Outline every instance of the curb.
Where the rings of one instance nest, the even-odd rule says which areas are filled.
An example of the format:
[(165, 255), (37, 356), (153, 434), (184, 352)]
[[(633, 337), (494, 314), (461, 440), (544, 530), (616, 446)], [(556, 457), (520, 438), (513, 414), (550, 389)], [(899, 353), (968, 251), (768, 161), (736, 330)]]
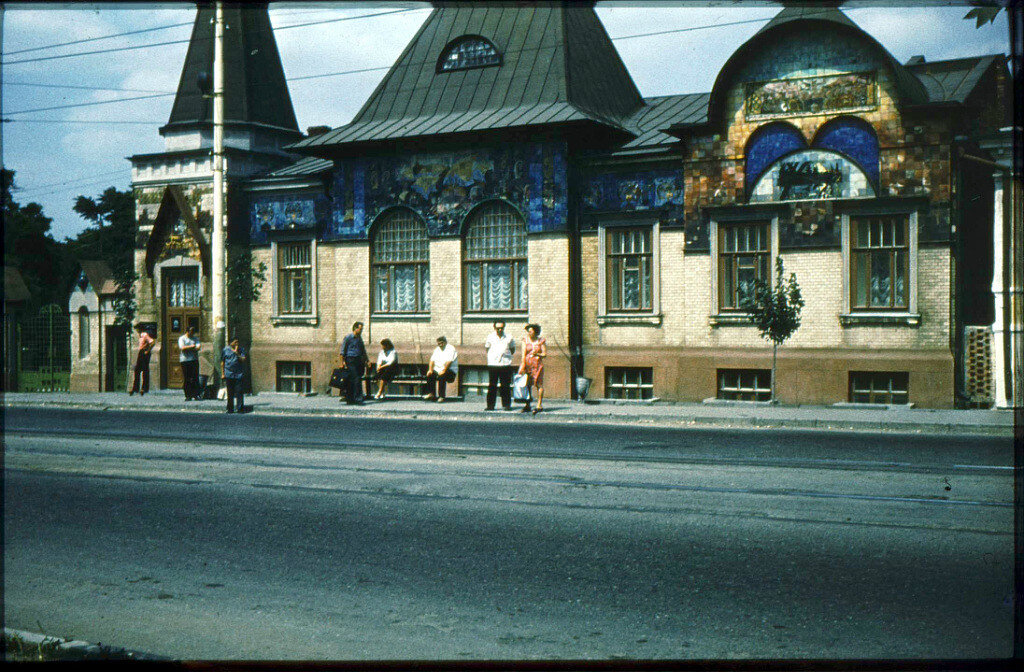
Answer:
[(100, 660), (105, 659), (159, 661), (169, 661), (173, 659), (152, 654), (99, 644), (95, 644), (80, 640), (71, 640), (5, 627), (3, 631), (4, 639), (11, 638), (16, 638), (28, 644), (40, 647), (51, 647), (57, 653), (60, 660)]
[[(786, 429), (828, 431), (884, 432), (1000, 437), (1013, 438), (1014, 425), (971, 425), (944, 423), (895, 422), (888, 421), (775, 419), (770, 418), (697, 416), (672, 419), (668, 418), (606, 415), (548, 415), (530, 417), (530, 422), (552, 424), (590, 424), (606, 426), (644, 426), (674, 428), (770, 429)], [(467, 422), (493, 422), (494, 418), (482, 412), (450, 410), (395, 410), (310, 408), (304, 409), (260, 408), (259, 415), (295, 417), (312, 416), (343, 418), (350, 417), (454, 421)], [(222, 409), (191, 407), (183, 409), (175, 407), (155, 407), (83, 402), (7, 402), (3, 408), (40, 408), (57, 407), (87, 410), (161, 412), (185, 410), (189, 412), (222, 415)]]

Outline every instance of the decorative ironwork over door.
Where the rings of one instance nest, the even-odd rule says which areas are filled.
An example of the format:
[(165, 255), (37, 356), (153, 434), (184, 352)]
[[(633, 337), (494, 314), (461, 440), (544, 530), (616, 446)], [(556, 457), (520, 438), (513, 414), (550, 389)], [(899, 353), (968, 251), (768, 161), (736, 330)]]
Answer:
[(69, 390), (71, 348), (69, 315), (56, 304), (50, 304), (42, 308), (37, 316), (28, 319), (17, 327), (17, 379), (19, 392), (56, 392)]

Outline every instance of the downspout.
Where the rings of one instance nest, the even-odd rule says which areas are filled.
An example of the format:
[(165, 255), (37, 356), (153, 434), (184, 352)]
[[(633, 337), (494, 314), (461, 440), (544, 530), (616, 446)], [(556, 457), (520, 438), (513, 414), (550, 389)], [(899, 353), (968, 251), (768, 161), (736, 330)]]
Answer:
[(963, 175), (960, 155), (963, 150), (960, 146), (962, 135), (953, 138), (950, 155), (951, 191), (950, 203), (953, 232), (951, 244), (953, 251), (953, 310), (952, 320), (953, 326), (952, 343), (954, 363), (954, 408), (964, 408), (968, 399), (964, 389), (963, 325), (962, 310), (963, 294), (961, 266), (963, 262), (963, 232), (964, 220), (962, 206)]
[[(570, 356), (570, 399), (577, 399), (576, 378), (585, 375), (582, 341), (582, 281), (580, 227), (578, 206), (579, 196), (578, 165), (574, 157), (567, 157), (567, 231), (569, 239), (569, 299), (568, 332), (567, 336)], [(570, 148), (567, 142), (566, 151)]]

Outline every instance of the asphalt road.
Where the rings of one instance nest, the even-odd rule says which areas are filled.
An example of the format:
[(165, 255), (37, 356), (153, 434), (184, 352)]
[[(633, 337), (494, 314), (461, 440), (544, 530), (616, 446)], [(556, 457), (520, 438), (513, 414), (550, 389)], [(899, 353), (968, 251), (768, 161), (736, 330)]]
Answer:
[(183, 658), (379, 659), (1004, 657), (1011, 654), (1013, 566), (1011, 447), (1008, 440), (860, 434), (556, 426), (516, 427), (436, 422), (199, 416), (183, 414), (8, 411), (5, 419), (4, 580), (6, 625)]

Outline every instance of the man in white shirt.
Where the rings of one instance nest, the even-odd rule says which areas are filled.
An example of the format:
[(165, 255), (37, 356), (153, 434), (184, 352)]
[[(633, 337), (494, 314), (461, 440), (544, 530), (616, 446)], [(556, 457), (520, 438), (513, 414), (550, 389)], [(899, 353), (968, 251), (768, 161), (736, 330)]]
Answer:
[(486, 399), (486, 411), (494, 410), (497, 389), (500, 381), (500, 392), (503, 410), (511, 410), (511, 380), (514, 369), (512, 364), (515, 351), (515, 339), (504, 333), (505, 322), (495, 322), (493, 325), (494, 331), (486, 340), (484, 346), (487, 352), (488, 374), (488, 387)]
[(180, 352), (179, 360), (183, 376), (183, 389), (186, 400), (200, 400), (202, 392), (199, 388), (199, 369), (198, 352), (201, 346), (196, 334), (195, 326), (189, 326), (186, 331), (178, 340), (178, 347)]
[[(454, 381), (458, 371), (457, 353), (452, 345), (447, 344), (446, 337), (442, 336), (437, 339), (437, 347), (431, 356), (426, 377), (427, 394), (422, 397), (426, 400), (436, 400), (439, 404), (445, 400), (447, 383)], [(435, 382), (436, 384), (436, 396), (435, 393)]]

